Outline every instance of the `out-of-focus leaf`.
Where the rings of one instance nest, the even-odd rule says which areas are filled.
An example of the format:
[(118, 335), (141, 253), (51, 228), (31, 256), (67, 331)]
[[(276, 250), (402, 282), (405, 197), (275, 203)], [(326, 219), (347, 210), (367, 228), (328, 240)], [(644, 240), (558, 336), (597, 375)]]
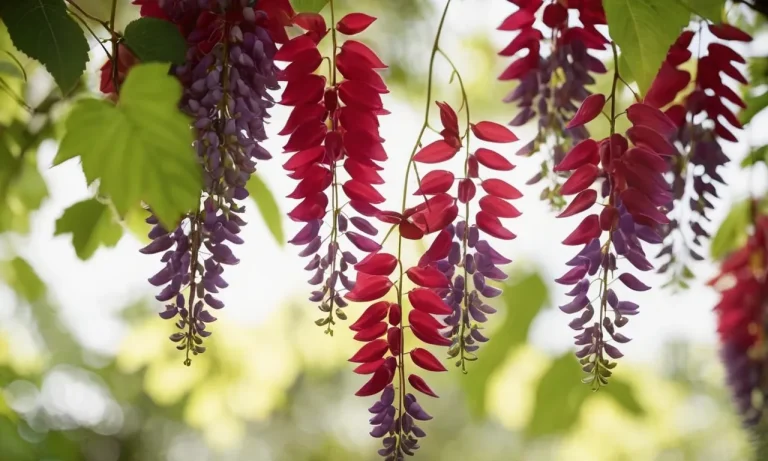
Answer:
[(70, 206), (56, 222), (56, 227), (54, 235), (72, 233), (72, 244), (80, 260), (87, 260), (95, 253), (99, 246), (114, 247), (122, 236), (122, 228), (113, 218), (113, 214), (109, 206), (94, 199), (89, 199)]
[(725, 0), (673, 0), (687, 7), (692, 13), (716, 23), (722, 22), (725, 3)]
[(282, 216), (277, 203), (272, 193), (266, 184), (259, 176), (254, 174), (248, 181), (247, 186), (250, 196), (254, 201), (262, 217), (270, 232), (281, 247), (285, 245), (285, 240), (282, 221)]
[(541, 377), (536, 393), (534, 408), (531, 419), (526, 427), (525, 432), (528, 437), (539, 437), (564, 433), (573, 427), (578, 420), (582, 405), (588, 397), (592, 391), (581, 383), (582, 372), (578, 362), (570, 351), (555, 360), (545, 374)]
[(329, 0), (292, 0), (291, 3), (295, 11), (299, 13), (306, 12), (317, 13), (321, 11), (325, 6)]
[(6, 283), (22, 298), (28, 302), (33, 303), (40, 300), (45, 295), (46, 289), (44, 282), (39, 277), (32, 266), (24, 259), (20, 257), (15, 257), (14, 259), (3, 262), (0, 266), (0, 270)]
[(611, 398), (626, 411), (635, 416), (643, 416), (646, 412), (645, 408), (641, 405), (637, 399), (634, 388), (631, 385), (621, 378), (613, 377), (608, 386), (600, 390), (600, 393), (608, 396)]
[(741, 167), (750, 167), (760, 162), (768, 163), (768, 145), (759, 147), (753, 150), (745, 157), (741, 163)]
[(58, 164), (73, 157), (80, 156), (85, 175), (89, 182), (99, 179), (99, 190), (110, 198), (122, 217), (142, 201), (147, 203), (164, 226), (169, 229), (174, 228), (181, 216), (198, 205), (202, 183), (202, 175), (192, 147), (193, 138), (188, 118), (178, 110), (177, 104), (181, 94), (181, 84), (169, 74), (167, 64), (151, 63), (134, 66), (123, 85), (120, 101), (117, 106), (102, 100), (85, 99), (78, 102), (68, 117), (67, 130), (54, 163)]
[(536, 273), (530, 273), (524, 275), (512, 276), (510, 281), (505, 284), (503, 295), (503, 308), (505, 312), (504, 322), (491, 334), (491, 340), (478, 351), (479, 360), (474, 362), (468, 374), (460, 377), (461, 384), (465, 391), (467, 401), (471, 414), (477, 418), (482, 418), (485, 414), (486, 385), (489, 379), (503, 363), (512, 351), (527, 340), (528, 332), (531, 323), (543, 306), (547, 304), (548, 297), (547, 288), (540, 275)]
[(747, 107), (739, 113), (739, 118), (742, 124), (746, 124), (752, 121), (754, 117), (768, 106), (768, 91), (766, 91), (761, 94), (756, 96), (748, 96), (745, 100)]
[(16, 63), (9, 61), (2, 60), (4, 61), (0, 61), (0, 75), (2, 75), (10, 77), (24, 80), (25, 76), (20, 67)]
[(744, 201), (734, 204), (717, 231), (711, 242), (710, 253), (711, 257), (716, 260), (720, 260), (726, 256), (731, 252), (742, 246), (747, 241), (747, 230), (751, 220), (751, 204), (749, 199)]
[(13, 43), (19, 50), (42, 63), (53, 76), (59, 86), (65, 93), (72, 89), (83, 74), (88, 58), (89, 46), (82, 30), (73, 18), (69, 16), (63, 0), (26, 0), (24, 1), (5, 1), (0, 4), (0, 15), (7, 27)]
[(606, 12), (610, 35), (626, 56), (626, 62), (637, 82), (641, 94), (645, 94), (659, 70), (670, 47), (678, 37), (683, 28), (689, 23), (690, 13), (685, 6), (670, 0), (659, 1), (649, 0), (602, 0)]
[(47, 186), (37, 167), (35, 155), (28, 153), (22, 159), (12, 153), (11, 148), (6, 142), (7, 133), (1, 133), (0, 138), (0, 187), (0, 232), (12, 231), (24, 234), (29, 231), (29, 214), (40, 207), (43, 201), (48, 195)]
[(142, 62), (167, 62), (177, 64), (184, 63), (187, 46), (184, 38), (177, 27), (168, 21), (149, 17), (144, 17), (131, 22), (125, 29), (124, 39), (125, 43)]

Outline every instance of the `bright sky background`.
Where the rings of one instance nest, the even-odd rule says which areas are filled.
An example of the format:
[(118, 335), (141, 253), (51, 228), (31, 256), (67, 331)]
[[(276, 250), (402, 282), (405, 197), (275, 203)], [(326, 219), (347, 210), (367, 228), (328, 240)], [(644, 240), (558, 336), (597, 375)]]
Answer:
[[(90, 261), (82, 262), (76, 257), (68, 236), (53, 238), (55, 221), (68, 206), (90, 196), (78, 164), (72, 161), (50, 170), (56, 146), (48, 142), (41, 149), (39, 161), (50, 189), (50, 198), (35, 216), (32, 234), (27, 238), (15, 238), (15, 250), (30, 260), (62, 307), (64, 320), (87, 346), (107, 352), (116, 350), (125, 331), (116, 315), (118, 310), (136, 300), (149, 298), (156, 293), (146, 280), (160, 268), (159, 257), (139, 254), (140, 242), (127, 234), (115, 249), (100, 249)], [(296, 256), (298, 249), (289, 245), (280, 249), (251, 205), (243, 235), (247, 243), (235, 249), (242, 263), (226, 270), (225, 277), (231, 286), (220, 296), (228, 306), (219, 314), (246, 324), (258, 324), (291, 299), (301, 301), (309, 294), (308, 273), (302, 270), (305, 261)], [(717, 296), (700, 282), (715, 272), (711, 264), (702, 264), (694, 268), (699, 278), (689, 291), (676, 296), (657, 288), (645, 293), (632, 294), (630, 299), (640, 304), (641, 311), (624, 330), (634, 340), (622, 348), (627, 361), (658, 362), (660, 347), (667, 340), (683, 338), (711, 344), (715, 338), (712, 309)], [(581, 218), (556, 220), (545, 204), (538, 199), (539, 186), (527, 187), (523, 183), (534, 174), (539, 160), (514, 158), (517, 168), (504, 177), (528, 195), (515, 203), (524, 215), (508, 222), (518, 238), (511, 243), (498, 245), (498, 249), (515, 260), (513, 265), (520, 269), (537, 267), (549, 281), (565, 272), (564, 264), (577, 251), (559, 244)], [(379, 190), (389, 199), (388, 206), (399, 209), (404, 165), (413, 145), (423, 116), (421, 102), (416, 109), (389, 97), (384, 103), (393, 115), (382, 118), (382, 134), (390, 160), (384, 173), (387, 184)], [(467, 0), (455, 3), (449, 14), (443, 48), (453, 55), (458, 67), (468, 73), (472, 68), (471, 57), (460, 51), (461, 38), (483, 29), (493, 34), (494, 42), (499, 50), (512, 38), (512, 34), (495, 31), (496, 25), (515, 8), (504, 1)], [(750, 185), (754, 188), (762, 185), (739, 170), (738, 164), (750, 145), (768, 142), (768, 132), (751, 129), (741, 135), (742, 143), (727, 146), (727, 153), (734, 160), (724, 172), (731, 188), (722, 191), (721, 206), (713, 216), (719, 222), (728, 203), (747, 196)], [(547, 350), (560, 351), (571, 348), (573, 332), (567, 327), (570, 317), (553, 308), (538, 320), (532, 333), (534, 342)], [(283, 198), (295, 186), (280, 167), (286, 158), (279, 152), (286, 139), (273, 137), (264, 145), (276, 158), (260, 165), (260, 173), (273, 190), (284, 213), (294, 207), (294, 201)], [(519, 142), (501, 151), (510, 155), (533, 137), (533, 130), (518, 130)], [(271, 112), (275, 123), (267, 129), (273, 136), (288, 113), (285, 107), (277, 107)], [(552, 298), (563, 305), (565, 289), (552, 283)], [(8, 294), (0, 290), (0, 320), (7, 314)], [(290, 237), (299, 229), (299, 225), (285, 219), (286, 235)], [(656, 287), (663, 283), (664, 278), (646, 275), (642, 280)], [(768, 114), (753, 121), (753, 126), (768, 126)], [(353, 306), (346, 311), (354, 320), (362, 309)], [(513, 118), (516, 108), (509, 106), (509, 115), (501, 123)], [(423, 50), (425, 61), (429, 52), (427, 44), (419, 43)], [(759, 40), (763, 48), (767, 40)]]

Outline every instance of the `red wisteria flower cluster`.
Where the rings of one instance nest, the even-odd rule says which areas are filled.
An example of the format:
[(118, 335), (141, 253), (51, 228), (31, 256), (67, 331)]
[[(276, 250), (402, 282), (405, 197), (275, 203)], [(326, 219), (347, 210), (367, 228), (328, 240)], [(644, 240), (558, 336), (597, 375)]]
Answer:
[[(645, 98), (647, 104), (665, 111), (678, 128), (673, 140), (680, 153), (671, 164), (671, 181), (674, 199), (664, 206), (669, 210), (676, 208), (675, 217), (660, 229), (665, 244), (657, 257), (668, 257), (667, 261), (659, 268), (659, 272), (672, 272), (671, 284), (687, 287), (686, 279), (694, 277), (686, 262), (703, 260), (702, 243), (710, 237), (707, 222), (712, 220), (708, 213), (715, 208), (713, 200), (718, 198), (717, 184), (725, 184), (718, 170), (730, 160), (723, 151), (723, 141), (734, 142), (738, 139), (732, 132), (742, 128), (735, 110), (746, 107), (744, 101), (730, 85), (747, 83), (746, 76), (736, 67), (746, 60), (726, 43), (751, 41), (751, 36), (729, 24), (710, 24), (696, 31), (684, 31), (670, 49), (665, 61)], [(686, 95), (692, 79), (690, 72), (680, 68), (693, 57), (689, 48), (695, 37), (698, 41), (716, 39), (707, 45), (707, 54), (698, 57), (693, 89)], [(686, 198), (690, 216), (684, 216)]]
[[(521, 110), (511, 122), (511, 126), (522, 126), (538, 115), (538, 135), (518, 151), (518, 155), (544, 154), (540, 170), (527, 184), (535, 184), (545, 178), (550, 183), (542, 190), (541, 199), (549, 201), (554, 208), (561, 209), (565, 203), (560, 191), (561, 183), (568, 173), (552, 171), (572, 146), (590, 136), (584, 125), (568, 125), (580, 104), (590, 93), (585, 87), (596, 82), (591, 74), (604, 74), (607, 70), (601, 60), (590, 54), (590, 50), (604, 50), (609, 42), (594, 26), (607, 23), (601, 0), (546, 1), (542, 0), (507, 0), (519, 7), (498, 26), (501, 31), (518, 31), (517, 36), (498, 54), (502, 56), (518, 56), (500, 75), (499, 80), (516, 80), (520, 82), (504, 101), (515, 102)], [(545, 28), (537, 28), (536, 17), (540, 14)], [(577, 14), (569, 20), (569, 11), (573, 11)], [(582, 24), (576, 25), (575, 18)]]
[(768, 348), (765, 339), (766, 320), (768, 309), (768, 217), (760, 214), (755, 221), (753, 232), (746, 245), (728, 257), (722, 264), (720, 274), (708, 283), (720, 291), (721, 298), (715, 308), (717, 315), (722, 357), (727, 373), (727, 379), (738, 410), (746, 424), (752, 425), (760, 421), (764, 411), (762, 403), (768, 395), (768, 386), (766, 386), (766, 360), (768, 356)]
[[(370, 48), (358, 41), (349, 39), (339, 46), (336, 34), (354, 35), (363, 31), (375, 21), (373, 17), (360, 13), (352, 13), (339, 20), (332, 32), (333, 54), (330, 58), (329, 79), (315, 73), (324, 60), (317, 46), (329, 32), (323, 17), (319, 14), (301, 13), (294, 18), (294, 23), (306, 32), (290, 40), (277, 52), (275, 60), (289, 63), (277, 76), (287, 84), (280, 104), (294, 107), (280, 135), (290, 135), (283, 151), (291, 155), (284, 165), (291, 178), (300, 181), (288, 197), (302, 201), (287, 215), (294, 221), (306, 224), (289, 242), (304, 247), (299, 256), (311, 258), (305, 269), (314, 273), (308, 283), (320, 287), (309, 296), (327, 316), (317, 320), (318, 325), (327, 325), (326, 332), (331, 333), (335, 316), (345, 320), (343, 291), (352, 289), (355, 283), (349, 269), (359, 270), (376, 264), (382, 256), (377, 253), (382, 247), (371, 238), (379, 232), (369, 219), (378, 213), (376, 206), (386, 200), (374, 187), (384, 182), (378, 172), (387, 157), (379, 131), (379, 116), (387, 114), (380, 96), (389, 92), (377, 70), (387, 67)], [(323, 222), (330, 207), (330, 236), (321, 235)], [(354, 253), (343, 248), (345, 242), (368, 256), (359, 262)], [(322, 256), (318, 253), (325, 242), (325, 250)], [(344, 171), (349, 179), (341, 179)]]

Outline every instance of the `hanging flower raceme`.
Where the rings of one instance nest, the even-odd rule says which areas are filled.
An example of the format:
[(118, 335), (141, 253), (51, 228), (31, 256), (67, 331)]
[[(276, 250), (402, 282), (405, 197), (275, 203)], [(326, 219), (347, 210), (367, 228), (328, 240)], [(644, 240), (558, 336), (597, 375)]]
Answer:
[[(624, 300), (609, 286), (614, 280), (614, 272), (621, 271), (617, 279), (631, 291), (644, 291), (650, 288), (625, 269), (618, 267), (619, 256), (639, 271), (648, 271), (653, 267), (648, 260), (642, 243), (656, 244), (662, 241), (655, 227), (669, 222), (662, 207), (670, 200), (671, 194), (663, 175), (668, 169), (668, 158), (678, 153), (670, 141), (677, 128), (664, 113), (646, 104), (637, 103), (627, 108), (627, 115), (632, 124), (626, 135), (614, 134), (598, 142), (588, 139), (576, 145), (555, 169), (573, 172), (562, 188), (563, 195), (576, 195), (559, 217), (573, 216), (592, 209), (598, 199), (598, 192), (591, 187), (599, 181), (602, 211), (586, 216), (562, 244), (569, 246), (581, 246), (579, 253), (567, 263), (572, 268), (556, 281), (561, 284), (574, 287), (566, 294), (574, 299), (559, 308), (566, 314), (579, 314), (569, 326), (580, 333), (575, 337), (579, 349), (576, 354), (589, 377), (584, 379), (595, 387), (606, 384), (615, 362), (622, 354), (616, 345), (630, 340), (617, 330), (627, 324), (629, 316), (637, 314), (638, 305), (629, 300)], [(579, 121), (585, 123), (598, 114), (599, 110)], [(594, 281), (598, 282), (597, 295), (590, 293)], [(611, 115), (615, 121), (615, 101), (612, 101)]]
[[(247, 198), (246, 183), (256, 167), (256, 161), (270, 159), (270, 154), (260, 145), (265, 139), (264, 120), (274, 103), (267, 91), (279, 88), (273, 59), (276, 51), (275, 40), (269, 31), (283, 29), (282, 18), (292, 16), (293, 12), (285, 0), (261, 0), (256, 10), (237, 1), (214, 2), (137, 0), (143, 13), (174, 22), (183, 33), (189, 46), (185, 63), (173, 69), (184, 87), (181, 109), (194, 118), (194, 126), (197, 131), (196, 149), (205, 173), (200, 208), (189, 212), (174, 230), (164, 229), (152, 215), (146, 221), (154, 226), (148, 235), (152, 242), (140, 251), (146, 254), (162, 253), (163, 269), (148, 280), (154, 285), (162, 288), (157, 300), (169, 303), (160, 315), (166, 319), (178, 318), (176, 325), (181, 331), (171, 336), (171, 340), (178, 343), (177, 348), (187, 352), (186, 364), (190, 364), (190, 356), (204, 351), (203, 339), (211, 334), (206, 325), (217, 320), (208, 309), (221, 309), (225, 304), (214, 295), (228, 286), (222, 275), (225, 266), (239, 263), (230, 246), (244, 243), (239, 233), (245, 222), (240, 216), (244, 208), (239, 202)], [(281, 12), (270, 16), (266, 11)]]
[(768, 386), (766, 386), (766, 361), (768, 357), (768, 349), (765, 341), (768, 293), (768, 216), (759, 216), (756, 220), (753, 233), (744, 247), (733, 253), (723, 262), (720, 274), (708, 283), (720, 292), (721, 298), (715, 308), (717, 316), (722, 358), (727, 374), (727, 380), (737, 408), (747, 425), (753, 425), (761, 420), (763, 413), (763, 402), (768, 396)]
[[(540, 151), (547, 154), (541, 165), (541, 170), (527, 182), (534, 185), (546, 177), (550, 182), (541, 193), (542, 200), (548, 200), (553, 207), (560, 209), (565, 203), (559, 189), (566, 172), (555, 173), (553, 168), (573, 145), (590, 136), (583, 124), (568, 124), (576, 113), (578, 104), (586, 99), (591, 93), (585, 87), (595, 82), (590, 73), (605, 73), (606, 69), (601, 60), (589, 54), (589, 50), (604, 50), (608, 42), (594, 26), (607, 23), (600, 0), (572, 1), (513, 0), (519, 9), (506, 18), (498, 29), (506, 31), (519, 31), (515, 38), (499, 54), (503, 56), (515, 56), (525, 49), (528, 54), (513, 61), (500, 76), (499, 80), (516, 80), (520, 83), (503, 101), (515, 102), (521, 110), (511, 122), (511, 126), (520, 126), (528, 122), (538, 115), (538, 136), (518, 151), (518, 155), (528, 156)], [(537, 12), (543, 9), (542, 18), (547, 29), (543, 32), (534, 26)], [(575, 10), (582, 25), (578, 26), (569, 23), (569, 10)], [(550, 49), (542, 56), (542, 43)]]
[[(716, 184), (726, 184), (717, 170), (729, 161), (722, 148), (722, 141), (736, 142), (733, 130), (742, 128), (736, 113), (728, 105), (744, 109), (745, 103), (724, 76), (740, 84), (746, 84), (746, 78), (736, 66), (745, 63), (744, 58), (724, 43), (731, 42), (750, 42), (752, 37), (729, 24), (707, 25), (708, 33), (700, 29), (698, 40), (709, 39), (709, 34), (718, 40), (708, 44), (706, 55), (698, 57), (696, 75), (692, 92), (685, 96), (682, 103), (676, 103), (691, 81), (690, 72), (679, 68), (693, 56), (688, 49), (696, 33), (685, 30), (671, 48), (645, 99), (647, 104), (664, 110), (679, 128), (673, 140), (682, 155), (675, 157), (671, 165), (670, 178), (674, 195), (667, 208), (677, 208), (674, 219), (660, 229), (665, 244), (658, 256), (669, 255), (669, 260), (659, 268), (659, 272), (672, 271), (672, 283), (686, 288), (685, 280), (694, 276), (686, 263), (691, 260), (699, 261), (704, 259), (701, 253), (704, 241), (710, 237), (706, 223), (711, 220), (707, 213), (714, 208), (713, 200), (718, 198)], [(681, 223), (682, 208), (678, 202), (687, 202), (691, 212), (687, 222)], [(673, 232), (682, 226), (688, 227), (694, 238), (689, 240), (686, 232)]]
[[(386, 114), (380, 96), (389, 92), (377, 70), (387, 68), (370, 48), (358, 41), (348, 39), (339, 47), (334, 46), (329, 78), (316, 74), (324, 59), (316, 46), (328, 33), (325, 21), (320, 14), (300, 13), (293, 22), (307, 32), (288, 41), (278, 52), (275, 59), (289, 63), (279, 74), (279, 79), (287, 82), (280, 104), (294, 107), (280, 135), (290, 135), (283, 151), (291, 156), (284, 165), (291, 178), (300, 181), (288, 197), (302, 201), (287, 215), (294, 221), (305, 224), (289, 242), (304, 247), (299, 256), (311, 258), (305, 269), (313, 273), (308, 283), (318, 287), (309, 297), (327, 315), (315, 323), (327, 326), (326, 332), (331, 334), (335, 316), (343, 320), (346, 316), (342, 309), (348, 305), (342, 296), (343, 290), (351, 290), (355, 283), (350, 268), (365, 267), (379, 260), (381, 246), (370, 237), (377, 236), (378, 230), (369, 219), (378, 213), (376, 206), (386, 200), (374, 187), (384, 182), (378, 172), (387, 157), (379, 131), (378, 116)], [(358, 34), (374, 22), (375, 18), (359, 13), (351, 13), (338, 21), (332, 34), (335, 46), (337, 32), (346, 35)], [(330, 226), (329, 236), (322, 232), (324, 219)], [(352, 249), (368, 255), (359, 262)], [(332, 213), (327, 218), (329, 205)]]

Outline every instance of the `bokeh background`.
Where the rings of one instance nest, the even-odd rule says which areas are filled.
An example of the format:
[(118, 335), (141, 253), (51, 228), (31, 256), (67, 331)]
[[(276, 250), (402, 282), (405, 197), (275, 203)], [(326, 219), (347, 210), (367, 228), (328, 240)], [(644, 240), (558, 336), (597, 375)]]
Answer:
[[(249, 204), (240, 265), (228, 270), (229, 287), (221, 296), (228, 306), (220, 314), (206, 352), (188, 367), (167, 338), (174, 326), (155, 315), (162, 308), (146, 279), (160, 267), (157, 258), (138, 254), (146, 232), (139, 209), (110, 234), (109, 242), (86, 261), (77, 257), (69, 234), (54, 236), (56, 221), (69, 205), (93, 196), (76, 161), (51, 168), (68, 105), (59, 98), (47, 73), (14, 51), (4, 27), (0, 27), (0, 48), (22, 58), (28, 82), (4, 74), (0, 99), (0, 139), (13, 156), (24, 150), (24, 161), (0, 165), (0, 461), (166, 461), (374, 461), (377, 441), (368, 436), (367, 408), (373, 401), (352, 396), (364, 380), (346, 360), (357, 348), (344, 324), (331, 339), (313, 322), (319, 312), (307, 300), (306, 274), (295, 249), (278, 241), (298, 231), (297, 225), (281, 217), (292, 205), (285, 197), (294, 186), (281, 169), (282, 140), (274, 136), (288, 112), (276, 106), (267, 147), (277, 159), (261, 164), (260, 177), (275, 197), (279, 212)], [(642, 311), (626, 329), (632, 338), (609, 386), (595, 393), (580, 382), (581, 371), (572, 355), (570, 321), (555, 307), (564, 300), (563, 288), (552, 283), (573, 253), (559, 244), (572, 226), (559, 221), (538, 196), (542, 186), (523, 186), (538, 169), (538, 159), (519, 157), (508, 178), (528, 195), (515, 204), (524, 214), (511, 225), (518, 238), (499, 249), (513, 258), (511, 277), (489, 325), (491, 338), (465, 376), (456, 368), (429, 381), (442, 398), (424, 403), (433, 415), (417, 459), (450, 461), (581, 460), (737, 461), (757, 458), (733, 411), (718, 356), (713, 312), (717, 295), (703, 284), (717, 269), (707, 261), (691, 267), (697, 276), (688, 289), (662, 288), (665, 276), (647, 277), (657, 289), (634, 296)], [(384, 103), (393, 114), (383, 119), (382, 131), (390, 158), (383, 193), (395, 204), (401, 194), (404, 168), (423, 115), (428, 58), (441, 0), (335, 0), (339, 11), (364, 11), (380, 18), (364, 37), (391, 67), (385, 75), (391, 90)], [(495, 29), (514, 6), (501, 0), (460, 0), (450, 10), (441, 47), (452, 56), (466, 82), (473, 114), (503, 123), (514, 118), (515, 108), (500, 101), (512, 87), (495, 80), (506, 62), (495, 55), (512, 37)], [(762, 113), (727, 151), (733, 161), (722, 173), (731, 186), (720, 190), (721, 202), (713, 221), (720, 222), (732, 203), (765, 190), (765, 171), (757, 167), (747, 174), (737, 166), (751, 146), (766, 143), (768, 116)], [(458, 103), (459, 91), (445, 63), (438, 64), (436, 76), (438, 98)], [(767, 38), (759, 20), (731, 11), (758, 39), (742, 52), (765, 56)], [(92, 39), (91, 72), (81, 91), (95, 91), (104, 54)], [(110, 1), (82, 0), (77, 2), (94, 16), (107, 18)], [(515, 130), (521, 140), (504, 153), (511, 155), (534, 136), (535, 126)], [(137, 8), (121, 2), (118, 23), (125, 24), (137, 16)], [(608, 128), (598, 120), (589, 127), (598, 136)], [(362, 308), (347, 309), (353, 320)], [(414, 244), (409, 257), (416, 257), (420, 248)]]

